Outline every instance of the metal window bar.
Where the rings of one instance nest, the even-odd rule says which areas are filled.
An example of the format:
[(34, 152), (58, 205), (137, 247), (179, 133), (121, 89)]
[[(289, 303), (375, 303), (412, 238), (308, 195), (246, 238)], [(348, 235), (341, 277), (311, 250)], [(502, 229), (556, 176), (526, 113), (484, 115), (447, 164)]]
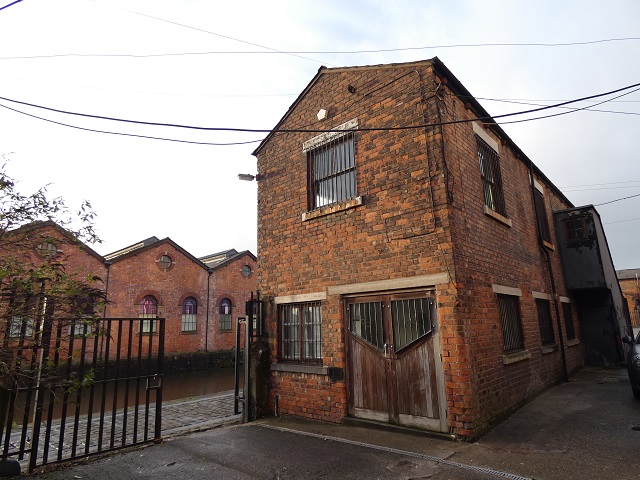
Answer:
[(503, 352), (506, 354), (525, 349), (524, 345), (519, 307), (519, 299), (517, 296), (503, 295), (499, 294), (498, 297), (499, 312), (502, 331), (503, 343)]
[(540, 232), (543, 240), (551, 243), (551, 237), (550, 228), (548, 220), (545, 201), (544, 196), (539, 190), (535, 189), (535, 207), (537, 214), (539, 224), (540, 228)]
[(280, 329), (279, 334), (279, 349), (280, 359), (284, 361), (292, 361), (304, 363), (322, 363), (321, 307), (320, 302), (279, 305), (278, 312)]
[(417, 299), (396, 300), (391, 302), (391, 308), (394, 333), (394, 346), (396, 351), (401, 350), (432, 331), (432, 310), (435, 305), (433, 299), (427, 298), (415, 298)]
[(571, 304), (569, 303), (562, 302), (562, 307), (566, 334), (567, 340), (572, 340), (576, 338), (575, 334), (575, 330), (572, 315)]
[(382, 301), (373, 302), (353, 303), (348, 306), (350, 321), (350, 331), (359, 337), (370, 343), (378, 349), (382, 351), (384, 342), (383, 337), (382, 314)]
[(536, 299), (536, 304), (542, 345), (550, 345), (555, 343), (552, 321), (550, 306), (550, 302), (548, 300), (540, 299)]
[(349, 132), (335, 140), (330, 142), (308, 153), (310, 173), (310, 209), (317, 208), (355, 197), (357, 193), (355, 156), (355, 132)]
[(488, 207), (500, 214), (506, 216), (506, 210), (504, 197), (499, 158), (498, 153), (494, 150), (480, 138), (476, 136), (481, 174), (483, 180), (483, 184), (485, 203)]

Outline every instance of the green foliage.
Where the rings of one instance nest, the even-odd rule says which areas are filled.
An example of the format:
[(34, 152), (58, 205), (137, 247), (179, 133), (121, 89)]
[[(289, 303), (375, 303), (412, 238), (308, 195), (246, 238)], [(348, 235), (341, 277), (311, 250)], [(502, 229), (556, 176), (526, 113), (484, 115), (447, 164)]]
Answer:
[[(91, 381), (92, 375), (88, 374), (82, 379), (64, 377), (49, 360), (43, 361), (39, 353), (42, 349), (57, 350), (63, 356), (64, 348), (46, 343), (52, 332), (61, 331), (72, 337), (77, 324), (80, 332), (90, 332), (92, 336), (101, 335), (99, 317), (95, 312), (101, 312), (106, 300), (102, 280), (93, 273), (69, 269), (67, 260), (74, 251), (83, 247), (83, 242), (94, 243), (100, 241), (93, 227), (96, 214), (86, 200), (76, 212), (68, 208), (61, 197), (48, 198), (46, 186), (27, 196), (17, 190), (15, 180), (8, 175), (5, 164), (0, 168), (0, 383), (25, 384), (35, 380), (75, 388)], [(57, 234), (44, 237), (34, 231), (46, 221), (53, 222), (51, 230)], [(65, 253), (52, 254), (42, 246), (55, 248), (62, 243), (66, 246)], [(74, 351), (71, 361), (76, 360)]]

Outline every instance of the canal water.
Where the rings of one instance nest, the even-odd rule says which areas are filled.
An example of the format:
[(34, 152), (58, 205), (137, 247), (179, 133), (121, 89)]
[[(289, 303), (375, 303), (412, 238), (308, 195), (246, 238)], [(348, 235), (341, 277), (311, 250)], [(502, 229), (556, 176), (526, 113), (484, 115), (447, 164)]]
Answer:
[[(182, 399), (190, 399), (201, 396), (207, 396), (227, 391), (233, 391), (235, 386), (235, 369), (231, 367), (169, 374), (164, 376), (162, 387), (162, 397), (163, 403)], [(51, 403), (51, 392), (45, 392), (43, 418), (47, 419), (50, 406), (52, 413), (52, 420), (72, 416), (76, 413), (76, 405), (78, 415), (84, 415), (90, 411), (97, 413), (101, 411), (103, 384), (97, 383), (93, 389), (93, 396), (90, 388), (85, 387), (80, 392), (76, 391), (68, 395), (66, 410), (63, 406), (64, 395), (59, 391), (55, 392)], [(156, 397), (157, 390), (153, 389), (147, 391), (146, 381), (143, 379), (139, 381), (133, 380), (128, 382), (121, 380), (115, 385), (111, 383), (107, 385), (104, 399), (106, 412), (124, 409), (125, 403), (129, 407), (135, 406), (136, 398), (140, 404), (145, 404), (148, 398), (150, 404), (154, 404)], [(17, 418), (25, 412), (26, 392), (20, 392), (15, 406)], [(239, 384), (241, 390), (243, 385), (243, 376), (241, 370)]]

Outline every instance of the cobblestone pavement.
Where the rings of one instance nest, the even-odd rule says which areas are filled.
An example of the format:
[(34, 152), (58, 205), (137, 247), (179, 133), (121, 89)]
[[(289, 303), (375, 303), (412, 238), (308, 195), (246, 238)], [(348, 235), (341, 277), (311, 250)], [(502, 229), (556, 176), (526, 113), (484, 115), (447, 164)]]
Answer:
[[(90, 426), (86, 414), (80, 417), (77, 425), (74, 425), (73, 417), (68, 418), (64, 425), (59, 419), (52, 422), (50, 428), (50, 441), (46, 445), (45, 440), (47, 427), (46, 422), (42, 423), (39, 439), (38, 464), (64, 460), (77, 456), (89, 454), (129, 445), (145, 442), (154, 439), (155, 405), (150, 405), (147, 411), (143, 405), (138, 408), (137, 415), (134, 407), (128, 407), (126, 417), (123, 410), (119, 410), (116, 415), (106, 414), (100, 431), (100, 415), (93, 414)], [(165, 402), (162, 406), (162, 422), (161, 437), (165, 437), (207, 429), (220, 424), (239, 421), (242, 415), (234, 415), (234, 395), (232, 391), (208, 396), (196, 397)], [(11, 445), (15, 447), (20, 443), (21, 429), (15, 429), (11, 436)], [(24, 472), (29, 462), (29, 455), (20, 461)], [(62, 445), (60, 443), (61, 429), (64, 429)], [(87, 437), (90, 443), (87, 448)]]

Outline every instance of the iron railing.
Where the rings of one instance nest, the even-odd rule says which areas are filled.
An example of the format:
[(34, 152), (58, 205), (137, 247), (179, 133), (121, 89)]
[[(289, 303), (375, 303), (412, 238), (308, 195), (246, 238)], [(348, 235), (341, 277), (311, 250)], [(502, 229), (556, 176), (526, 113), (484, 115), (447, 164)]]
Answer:
[(4, 347), (14, 342), (14, 374), (3, 390), (9, 401), (4, 415), (0, 415), (0, 458), (16, 458), (31, 471), (39, 466), (78, 458), (161, 439), (162, 391), (165, 319), (156, 317), (157, 333), (144, 333), (142, 322), (148, 319), (132, 318), (108, 318), (85, 323), (82, 332), (74, 325), (58, 319), (46, 321), (30, 341), (31, 347), (27, 349), (24, 337), (19, 339), (4, 339)]

